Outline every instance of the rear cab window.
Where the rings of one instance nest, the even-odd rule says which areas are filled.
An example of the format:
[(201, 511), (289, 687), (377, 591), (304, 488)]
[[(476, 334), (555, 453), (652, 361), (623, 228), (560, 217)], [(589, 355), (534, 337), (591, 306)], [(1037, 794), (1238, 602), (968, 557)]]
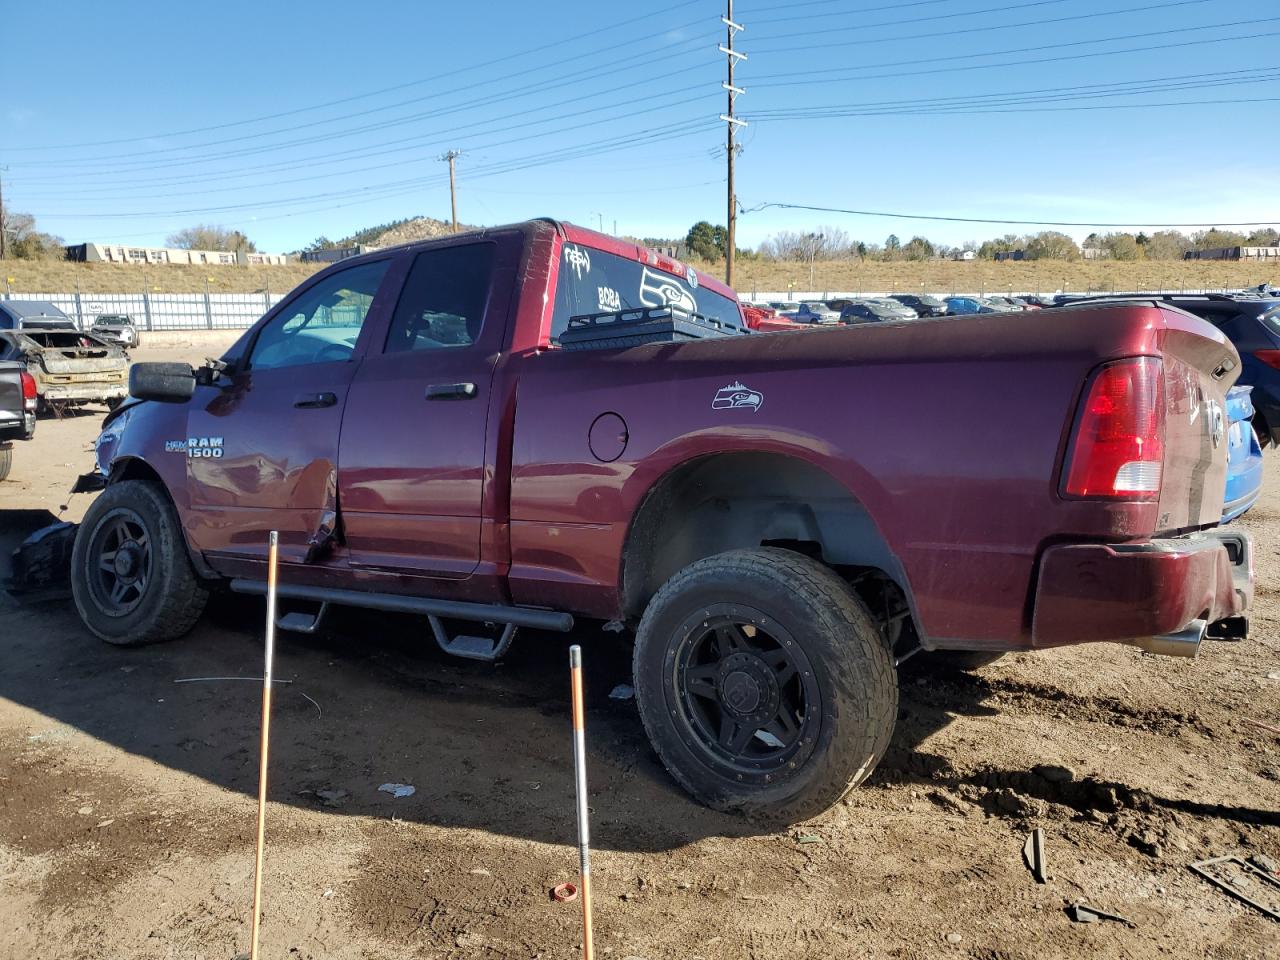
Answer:
[(690, 268), (684, 278), (640, 261), (573, 242), (565, 242), (561, 252), (559, 277), (556, 288), (551, 333), (552, 344), (557, 343), (572, 317), (640, 308), (671, 306), (737, 326), (742, 325), (740, 309), (736, 301), (699, 284), (697, 273)]

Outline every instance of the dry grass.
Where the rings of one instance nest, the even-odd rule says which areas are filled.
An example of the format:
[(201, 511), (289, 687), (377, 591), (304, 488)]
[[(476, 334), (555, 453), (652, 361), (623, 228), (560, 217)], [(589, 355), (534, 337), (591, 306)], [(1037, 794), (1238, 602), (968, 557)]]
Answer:
[(71, 293), (78, 290), (84, 294), (157, 292), (162, 293), (205, 292), (207, 278), (210, 292), (235, 293), (259, 292), (268, 289), (273, 293), (285, 292), (316, 272), (322, 264), (299, 263), (280, 266), (218, 266), (172, 265), (144, 267), (126, 264), (7, 260), (0, 263), (0, 283), (7, 282), (13, 293)]
[[(1228, 262), (1055, 262), (881, 262), (829, 261), (814, 263), (814, 288), (819, 291), (864, 291), (1000, 292), (1013, 291), (1033, 292), (1165, 289), (1238, 288), (1268, 281), (1280, 285), (1280, 267)], [(207, 277), (212, 292), (285, 292), (315, 272), (321, 265), (297, 263), (284, 266), (159, 266), (147, 268), (118, 264), (7, 260), (0, 264), (0, 284), (8, 277), (13, 293), (138, 293), (149, 287), (154, 293), (204, 292)], [(736, 286), (739, 291), (810, 291), (808, 264), (743, 259), (736, 264)], [(722, 263), (694, 263), (702, 272), (723, 277)]]
[[(1280, 284), (1280, 267), (1220, 261), (1159, 261), (1125, 262), (1106, 261), (966, 262), (880, 262), (836, 261), (814, 263), (812, 287), (808, 264), (744, 259), (735, 264), (735, 288), (744, 295), (757, 291), (820, 291), (931, 292), (948, 294), (958, 292), (1003, 292), (1117, 291), (1239, 288), (1267, 281)], [(694, 265), (713, 275), (723, 276), (723, 262)]]

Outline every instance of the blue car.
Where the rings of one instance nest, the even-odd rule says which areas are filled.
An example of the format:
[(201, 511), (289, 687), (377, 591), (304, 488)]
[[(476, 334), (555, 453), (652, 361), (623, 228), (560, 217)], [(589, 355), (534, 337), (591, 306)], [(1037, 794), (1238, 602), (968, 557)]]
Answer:
[(1258, 498), (1261, 489), (1263, 465), (1261, 446), (1252, 424), (1255, 412), (1251, 399), (1252, 387), (1236, 385), (1226, 395), (1228, 472), (1225, 491), (1222, 524), (1237, 518), (1248, 510)]
[(945, 298), (948, 315), (980, 314), (1002, 312), (987, 302), (983, 298), (968, 296), (954, 296)]

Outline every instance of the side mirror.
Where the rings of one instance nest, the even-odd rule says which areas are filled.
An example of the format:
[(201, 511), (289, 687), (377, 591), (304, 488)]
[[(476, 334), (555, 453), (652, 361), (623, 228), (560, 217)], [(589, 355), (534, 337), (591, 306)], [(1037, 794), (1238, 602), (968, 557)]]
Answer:
[(144, 362), (132, 364), (129, 371), (129, 394), (137, 399), (165, 402), (187, 402), (193, 395), (197, 380), (190, 364), (176, 362)]

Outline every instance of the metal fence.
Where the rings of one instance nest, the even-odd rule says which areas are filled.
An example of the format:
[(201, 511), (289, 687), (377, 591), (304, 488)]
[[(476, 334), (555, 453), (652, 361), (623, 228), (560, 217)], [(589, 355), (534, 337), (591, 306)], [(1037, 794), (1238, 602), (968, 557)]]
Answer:
[(287, 294), (249, 293), (244, 294), (202, 293), (175, 294), (157, 293), (123, 294), (55, 293), (15, 293), (4, 294), (3, 299), (44, 301), (52, 303), (83, 327), (90, 325), (98, 315), (123, 314), (130, 316), (140, 328), (147, 331), (237, 329), (248, 328), (271, 307), (280, 302)]

